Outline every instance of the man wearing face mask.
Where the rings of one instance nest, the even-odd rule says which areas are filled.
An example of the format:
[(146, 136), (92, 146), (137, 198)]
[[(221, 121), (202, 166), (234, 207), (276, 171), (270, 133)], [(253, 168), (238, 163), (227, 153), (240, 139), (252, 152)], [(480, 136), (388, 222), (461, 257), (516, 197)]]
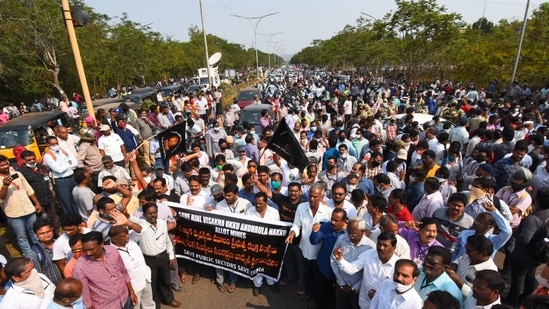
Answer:
[(126, 179), (128, 182), (132, 180), (126, 169), (119, 166), (114, 163), (111, 156), (105, 156), (102, 158), (103, 168), (98, 176), (98, 180), (97, 187), (102, 188), (105, 177), (109, 176), (113, 176), (117, 179)]
[(76, 184), (73, 178), (74, 170), (78, 165), (78, 160), (70, 153), (68, 153), (60, 149), (57, 138), (53, 136), (47, 136), (46, 141), (50, 150), (45, 152), (43, 158), (45, 166), (49, 168), (54, 179), (56, 195), (61, 205), (61, 207), (64, 213), (78, 213), (77, 205), (72, 197), (72, 190), (76, 185)]
[(541, 273), (536, 274), (536, 280), (539, 284), (537, 288), (532, 292), (532, 296), (533, 295), (549, 296), (549, 265), (544, 265), (546, 266), (542, 269)]
[(511, 212), (508, 205), (498, 197), (488, 193), (490, 186), (493, 181), (488, 179), (480, 178), (476, 178), (473, 182), (470, 188), (470, 192), (469, 196), (468, 205), (466, 206), (465, 213), (469, 214), (471, 217), (476, 218), (479, 214), (483, 213), (488, 212), (486, 205), (494, 205), (494, 208), (496, 208), (501, 216), (503, 216), (506, 221), (511, 222), (513, 218), (513, 214)]
[[(474, 179), (478, 177), (476, 172), (480, 165), (486, 164), (487, 157), (491, 156), (491, 152), (489, 149), (476, 146), (473, 150), (471, 154), (471, 158), (464, 164), (462, 171), (462, 176), (463, 180), (461, 188), (462, 191), (468, 190), (470, 186)], [(490, 168), (490, 174), (492, 171), (491, 166), (489, 164)]]
[(502, 188), (496, 193), (496, 196), (506, 203), (509, 207), (513, 216), (511, 223), (511, 228), (517, 229), (523, 217), (531, 211), (532, 199), (531, 195), (530, 195), (527, 190), (532, 179), (532, 175), (530, 171), (524, 168), (520, 168), (512, 174), (511, 184)]
[(419, 308), (422, 306), (422, 299), (414, 288), (416, 282), (420, 273), (417, 265), (412, 261), (408, 259), (402, 259), (397, 261), (396, 260), (395, 268), (392, 280), (386, 280), (382, 282), (371, 303), (370, 309)]
[(345, 144), (340, 144), (338, 148), (339, 148), (340, 155), (338, 159), (337, 160), (338, 169), (346, 173), (352, 172), (352, 168), (355, 163), (357, 163), (357, 159), (351, 155), (349, 155), (348, 148), (349, 147)]
[(38, 273), (29, 259), (23, 257), (19, 257), (11, 260), (6, 264), (4, 269), (7, 277), (11, 279), (13, 283), (12, 288), (8, 289), (0, 305), (0, 308), (5, 309), (19, 308), (24, 309), (45, 309), (53, 299), (54, 295), (55, 285), (48, 279), (46, 275)]
[(332, 187), (335, 183), (340, 182), (344, 179), (346, 175), (341, 171), (337, 170), (337, 158), (331, 156), (327, 158), (326, 165), (327, 169), (322, 171), (318, 175), (318, 180), (322, 181), (327, 184), (328, 189), (326, 192), (326, 197), (330, 198), (332, 197), (331, 192)]
[[(220, 121), (216, 119), (214, 122), (214, 126), (208, 130), (206, 137), (207, 147), (208, 154), (211, 159), (214, 155), (221, 152), (221, 140), (225, 140), (227, 136), (226, 132), (222, 126)], [(225, 149), (222, 151), (225, 152), (226, 146), (225, 144)], [(229, 159), (231, 158), (226, 158)]]
[(54, 217), (56, 216), (55, 207), (55, 200), (52, 191), (52, 185), (47, 167), (37, 161), (34, 152), (30, 151), (23, 151), (20, 156), (26, 164), (18, 168), (18, 170), (24, 177), (33, 189), (38, 200), (42, 206), (44, 212)]

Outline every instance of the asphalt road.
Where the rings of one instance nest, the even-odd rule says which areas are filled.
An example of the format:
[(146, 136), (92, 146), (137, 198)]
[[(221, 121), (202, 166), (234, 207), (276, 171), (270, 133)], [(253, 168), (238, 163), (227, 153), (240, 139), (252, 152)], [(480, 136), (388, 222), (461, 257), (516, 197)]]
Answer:
[[(264, 308), (283, 309), (306, 308), (307, 303), (303, 302), (296, 293), (297, 287), (295, 282), (290, 283), (288, 286), (280, 287), (280, 292), (276, 295), (264, 282), (260, 295), (256, 297), (252, 295), (252, 282), (246, 279), (240, 278), (234, 293), (220, 293), (215, 285), (210, 279), (214, 277), (207, 269), (204, 275), (199, 282), (195, 284), (191, 284), (191, 277), (183, 286), (183, 291), (174, 293), (175, 298), (183, 304), (180, 308), (202, 309), (203, 308), (211, 309), (226, 308), (233, 308), (237, 309), (244, 308), (254, 308), (259, 309)], [(162, 308), (172, 308), (163, 304)]]

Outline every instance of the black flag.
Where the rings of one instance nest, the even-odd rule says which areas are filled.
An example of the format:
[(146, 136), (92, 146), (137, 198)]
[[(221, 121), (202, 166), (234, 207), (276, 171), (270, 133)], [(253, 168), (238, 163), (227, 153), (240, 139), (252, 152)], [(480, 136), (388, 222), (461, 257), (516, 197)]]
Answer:
[(186, 152), (186, 140), (185, 142), (186, 121), (183, 121), (183, 123), (176, 125), (161, 132), (157, 136), (159, 143), (159, 148), (161, 153), (161, 157), (164, 164), (172, 157), (177, 154)]
[(282, 118), (279, 123), (271, 139), (266, 147), (272, 150), (286, 160), (290, 164), (296, 167), (302, 172), (308, 165), (309, 161), (304, 151), (294, 135), (289, 128), (284, 118)]

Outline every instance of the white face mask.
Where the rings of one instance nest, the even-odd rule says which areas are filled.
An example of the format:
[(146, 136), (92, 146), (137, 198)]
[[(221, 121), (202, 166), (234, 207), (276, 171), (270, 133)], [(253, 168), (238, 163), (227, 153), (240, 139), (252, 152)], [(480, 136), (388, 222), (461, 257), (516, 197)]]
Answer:
[(49, 147), (50, 149), (51, 150), (55, 152), (58, 152), (60, 148), (59, 146), (51, 146)]
[(351, 192), (356, 189), (356, 185), (346, 185), (347, 192)]
[(549, 280), (542, 277), (541, 274), (537, 273), (535, 277), (539, 284), (546, 288), (549, 288)]
[(32, 164), (28, 164), (27, 162), (26, 166), (30, 168), (34, 168), (38, 165), (37, 164), (36, 162)]
[(397, 282), (394, 282), (395, 290), (399, 293), (401, 294), (404, 293), (413, 288), (413, 284), (407, 285), (402, 284)]
[(344, 153), (340, 155), (342, 159), (346, 159), (347, 157), (347, 153)]

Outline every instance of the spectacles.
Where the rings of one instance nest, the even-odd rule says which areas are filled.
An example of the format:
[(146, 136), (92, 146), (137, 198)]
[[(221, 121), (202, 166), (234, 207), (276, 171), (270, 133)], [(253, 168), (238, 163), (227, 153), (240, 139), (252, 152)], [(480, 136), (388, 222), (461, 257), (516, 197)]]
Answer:
[(338, 196), (345, 195), (345, 193), (343, 192), (332, 192), (332, 194)]

